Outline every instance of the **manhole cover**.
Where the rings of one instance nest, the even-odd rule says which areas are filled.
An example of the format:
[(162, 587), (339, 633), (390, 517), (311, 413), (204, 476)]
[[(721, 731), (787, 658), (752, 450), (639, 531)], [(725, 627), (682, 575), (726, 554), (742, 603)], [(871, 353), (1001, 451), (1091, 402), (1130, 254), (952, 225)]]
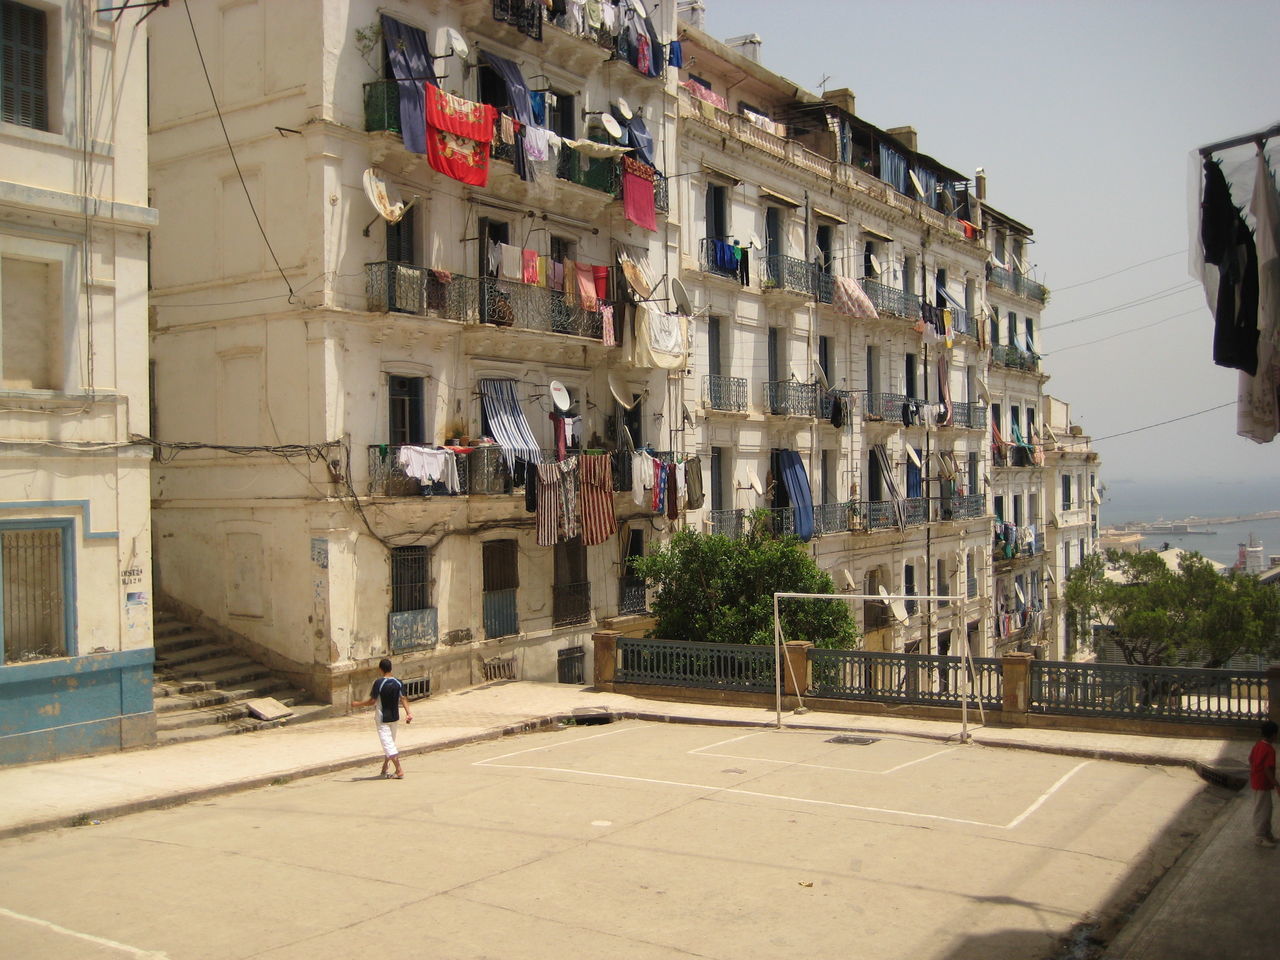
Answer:
[(850, 735), (837, 735), (825, 741), (831, 743), (849, 745), (869, 745), (878, 742), (878, 738)]

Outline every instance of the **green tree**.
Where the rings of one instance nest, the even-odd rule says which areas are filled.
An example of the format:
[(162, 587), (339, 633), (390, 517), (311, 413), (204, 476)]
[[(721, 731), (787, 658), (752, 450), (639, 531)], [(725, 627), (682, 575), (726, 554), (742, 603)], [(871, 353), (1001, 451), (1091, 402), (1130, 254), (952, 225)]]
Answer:
[(1220, 575), (1209, 561), (1197, 553), (1184, 554), (1174, 571), (1154, 552), (1124, 553), (1109, 551), (1106, 557), (1090, 555), (1070, 574), (1064, 592), (1067, 614), (1078, 637), (1092, 638), (1095, 626), (1119, 647), (1128, 663), (1151, 665), (1194, 664), (1207, 667), (1220, 667), (1236, 654), (1274, 655), (1280, 653), (1280, 592), (1237, 570)]
[[(770, 531), (767, 516), (752, 516), (747, 535), (739, 538), (681, 530), (651, 554), (633, 561), (635, 571), (657, 590), (652, 606), (657, 623), (651, 635), (666, 639), (708, 642), (773, 644), (773, 596), (774, 592), (836, 593), (830, 576), (822, 572), (794, 536), (776, 536)], [(780, 613), (784, 640), (808, 640), (824, 648), (853, 648), (859, 635), (846, 601), (780, 600)]]

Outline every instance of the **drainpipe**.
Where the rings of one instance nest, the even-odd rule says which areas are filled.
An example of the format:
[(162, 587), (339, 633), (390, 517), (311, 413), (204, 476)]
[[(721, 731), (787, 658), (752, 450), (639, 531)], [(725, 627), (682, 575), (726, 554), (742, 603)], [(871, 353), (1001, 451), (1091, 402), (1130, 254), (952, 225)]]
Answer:
[[(932, 583), (934, 576), (932, 552), (932, 519), (929, 498), (929, 467), (931, 450), (929, 425), (926, 420), (924, 427), (924, 445), (922, 453), (921, 476), (922, 491), (926, 500), (926, 567), (924, 574), (926, 584)], [(920, 285), (923, 322), (923, 306), (926, 301), (927, 284), (925, 263), (929, 234), (927, 228), (922, 235), (920, 264), (921, 268)], [(926, 602), (924, 647), (926, 653), (932, 653), (934, 601)], [(931, 370), (929, 360), (929, 346), (927, 339), (923, 342), (923, 400), (929, 404)], [(936, 583), (934, 589), (926, 592), (931, 594), (936, 591)]]

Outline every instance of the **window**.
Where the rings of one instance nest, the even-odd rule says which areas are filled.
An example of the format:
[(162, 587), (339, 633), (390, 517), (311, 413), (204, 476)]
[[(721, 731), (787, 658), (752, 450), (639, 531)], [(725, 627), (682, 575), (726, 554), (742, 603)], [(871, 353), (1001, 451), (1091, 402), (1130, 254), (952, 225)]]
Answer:
[(783, 227), (784, 212), (781, 208), (774, 206), (768, 206), (765, 212), (765, 248), (764, 253), (766, 257), (774, 257), (784, 255), (786, 251)]
[(863, 265), (863, 279), (876, 280), (879, 275), (877, 251), (875, 242), (871, 240), (864, 241)]
[(965, 279), (964, 296), (964, 306), (967, 313), (972, 316), (975, 310), (976, 296), (976, 282), (971, 278)]
[(967, 597), (971, 599), (976, 598), (978, 591), (977, 577), (973, 555), (970, 553), (966, 555), (966, 577)]
[(483, 621), (486, 637), (491, 638), (514, 635), (520, 630), (516, 603), (517, 591), (519, 585), (517, 541), (513, 539), (486, 541), (482, 546)]
[(729, 233), (728, 220), (728, 189), (725, 185), (709, 181), (706, 186), (705, 205), (706, 237), (712, 239), (726, 239)]
[(479, 222), (478, 234), (479, 238), (479, 252), (478, 256), (479, 276), (484, 277), (496, 277), (498, 273), (497, 264), (493, 263), (490, 256), (490, 252), (493, 244), (509, 243), (509, 225), (505, 222), (481, 218)]
[(616, 416), (622, 427), (628, 431), (634, 448), (638, 449), (645, 445), (642, 427), (643, 422), (642, 411), (644, 404), (639, 394), (633, 394), (634, 405), (628, 410), (620, 404), (615, 404)]
[(904, 392), (907, 397), (913, 399), (917, 399), (917, 356), (913, 353), (907, 353), (905, 356), (904, 367), (904, 375), (905, 381)]
[(1067, 474), (1061, 477), (1062, 495), (1062, 507), (1065, 511), (1071, 508), (1071, 478)]
[[(722, 375), (721, 338), (721, 319), (716, 316), (709, 316), (707, 322), (707, 336), (708, 370), (711, 377), (718, 377)], [(712, 406), (716, 407), (715, 387), (713, 383)]]
[(47, 15), (44, 11), (10, 0), (0, 0), (0, 121), (40, 130), (49, 130), (48, 49)]
[(993, 499), (993, 509), (996, 520), (1000, 522), (1004, 521), (1004, 495), (996, 495)]
[(389, 411), (388, 443), (395, 445), (423, 443), (425, 438), (423, 420), (423, 378), (391, 375), (388, 379)]
[(553, 613), (553, 623), (558, 626), (588, 622), (591, 618), (590, 584), (588, 580), (586, 549), (579, 536), (571, 540), (556, 543), (554, 550)]
[(548, 128), (563, 138), (573, 139), (576, 137), (575, 128), (576, 121), (575, 98), (573, 94), (555, 92), (547, 96), (546, 119)]
[(1035, 353), (1034, 324), (1033, 317), (1028, 316), (1024, 318), (1025, 330), (1025, 342), (1027, 352)]
[(998, 309), (994, 309), (989, 315), (989, 339), (992, 346), (1000, 344), (1000, 329)]
[(1016, 348), (1017, 342), (1017, 317), (1015, 313), (1011, 311), (1008, 313), (1007, 340), (1009, 346)]
[(415, 218), (416, 208), (409, 207), (397, 223), (386, 222), (386, 261), (416, 265)]
[(833, 363), (832, 337), (820, 336), (818, 340), (818, 354), (817, 361), (824, 377), (829, 385), (835, 385), (835, 374)]
[(1013, 511), (1013, 523), (1020, 528), (1023, 524), (1023, 498), (1021, 494), (1015, 494), (1012, 499)]
[(822, 449), (820, 461), (821, 471), (821, 502), (825, 504), (831, 504), (839, 502), (838, 484), (838, 451), (831, 449)]
[(7, 388), (61, 390), (64, 385), (60, 367), (63, 350), (62, 330), (64, 317), (61, 292), (62, 263), (6, 256), (0, 262), (0, 357), (2, 361), (0, 384)]
[(642, 530), (631, 530), (628, 537), (626, 554), (623, 563), (619, 586), (619, 614), (643, 614), (647, 608), (647, 599), (644, 581), (634, 572), (632, 564), (634, 560), (644, 555), (644, 535)]
[(549, 251), (550, 259), (561, 263), (571, 260), (576, 260), (576, 242), (573, 238), (556, 235), (552, 235), (550, 239)]
[(968, 466), (968, 491), (970, 496), (975, 496), (980, 494), (978, 469), (978, 455), (975, 451), (968, 454), (967, 468)]
[(477, 98), (481, 103), (493, 106), (500, 112), (509, 107), (508, 87), (503, 78), (490, 66), (486, 64), (480, 64), (478, 68), (477, 85)]
[(946, 308), (949, 304), (944, 296), (947, 282), (947, 274), (945, 268), (937, 268), (935, 278), (935, 305), (940, 308)]
[(832, 273), (834, 241), (834, 232), (833, 227), (827, 224), (821, 224), (817, 227), (815, 240), (818, 251), (819, 268), (823, 274), (829, 275)]
[(74, 605), (71, 590), (71, 556), (64, 544), (72, 528), (71, 520), (55, 524), (24, 521), (6, 525), (0, 532), (0, 578), (4, 663), (19, 663), (66, 656), (72, 652), (70, 626)]
[[(939, 557), (936, 561), (935, 592), (940, 596), (945, 596), (950, 593), (947, 575), (945, 559)], [(945, 599), (941, 599), (936, 602), (939, 607), (944, 607), (949, 606), (950, 601)]]
[(767, 358), (768, 380), (773, 381), (778, 381), (782, 379), (781, 370), (783, 361), (781, 355), (780, 328), (770, 326), (768, 330), (767, 339)]
[(391, 613), (423, 610), (430, 608), (430, 548), (423, 546), (408, 546), (391, 548)]
[(880, 348), (869, 344), (866, 348), (866, 389), (869, 395), (874, 396), (880, 392)]
[(1000, 431), (1003, 437), (1004, 431), (1004, 427), (1002, 413), (1003, 413), (1001, 403), (992, 403), (990, 409), (992, 424), (996, 430)]
[[(912, 563), (904, 564), (903, 571), (904, 594), (913, 598), (916, 594), (915, 567)], [(905, 603), (906, 612), (910, 615), (915, 614), (918, 608), (918, 601), (909, 598)]]
[(916, 279), (917, 258), (913, 255), (906, 255), (903, 260), (902, 287), (903, 292), (910, 295), (915, 293), (917, 288)]

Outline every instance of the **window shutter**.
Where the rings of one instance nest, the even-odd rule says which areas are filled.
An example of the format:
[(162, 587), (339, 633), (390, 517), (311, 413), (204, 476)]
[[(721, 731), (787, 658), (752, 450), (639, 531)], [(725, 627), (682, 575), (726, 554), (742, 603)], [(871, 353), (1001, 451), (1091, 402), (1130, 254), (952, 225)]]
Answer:
[(46, 15), (43, 11), (7, 0), (0, 1), (0, 117), (3, 121), (38, 129), (48, 129), (47, 52)]

